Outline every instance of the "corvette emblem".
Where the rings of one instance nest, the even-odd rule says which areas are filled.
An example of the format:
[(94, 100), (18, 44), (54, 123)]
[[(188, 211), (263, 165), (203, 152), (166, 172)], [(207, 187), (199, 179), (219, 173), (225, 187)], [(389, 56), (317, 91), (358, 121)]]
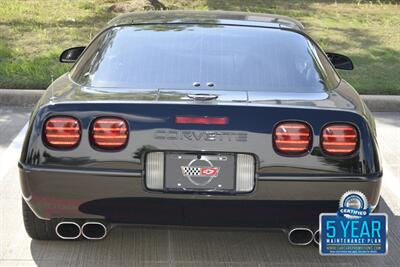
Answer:
[(184, 176), (200, 176), (213, 177), (217, 177), (219, 172), (219, 168), (213, 167), (194, 167), (182, 166), (181, 168)]
[(194, 159), (186, 166), (181, 166), (182, 175), (188, 178), (191, 183), (198, 186), (202, 186), (206, 185), (211, 182), (214, 178), (218, 177), (218, 176), (220, 169), (219, 167), (214, 167), (210, 160), (204, 157), (200, 158), (202, 159)]

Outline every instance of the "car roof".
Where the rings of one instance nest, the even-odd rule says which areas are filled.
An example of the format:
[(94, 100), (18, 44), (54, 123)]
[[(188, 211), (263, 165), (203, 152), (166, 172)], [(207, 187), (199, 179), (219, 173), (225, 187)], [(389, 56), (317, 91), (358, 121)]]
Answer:
[(260, 13), (226, 11), (149, 11), (147, 12), (134, 12), (121, 15), (109, 21), (107, 27), (135, 24), (202, 24), (225, 25), (252, 26), (260, 27), (283, 28), (287, 28), (299, 31), (304, 31), (304, 26), (297, 20), (284, 16)]

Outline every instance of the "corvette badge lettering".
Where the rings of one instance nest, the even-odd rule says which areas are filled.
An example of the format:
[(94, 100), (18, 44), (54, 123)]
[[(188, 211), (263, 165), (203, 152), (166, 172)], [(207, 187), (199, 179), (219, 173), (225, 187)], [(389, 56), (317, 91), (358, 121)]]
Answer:
[(217, 141), (224, 142), (247, 142), (248, 138), (247, 133), (239, 132), (230, 132), (202, 131), (188, 131), (166, 130), (157, 130), (154, 134), (154, 138), (160, 140), (184, 141), (202, 141), (213, 142)]

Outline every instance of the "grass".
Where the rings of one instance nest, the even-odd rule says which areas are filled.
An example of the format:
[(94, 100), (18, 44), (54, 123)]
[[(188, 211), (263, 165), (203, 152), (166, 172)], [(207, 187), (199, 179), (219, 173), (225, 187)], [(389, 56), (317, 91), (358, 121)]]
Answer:
[[(400, 4), (377, 1), (326, 1), (296, 0), (292, 1), (240, 0), (159, 0), (169, 9), (231, 10), (272, 13), (286, 15), (299, 19), (306, 26), (307, 32), (319, 42), (325, 50), (346, 54), (353, 59), (356, 69), (350, 72), (340, 71), (341, 75), (353, 85), (362, 94), (400, 94)], [(69, 70), (70, 66), (58, 63), (58, 56), (66, 48), (86, 44), (105, 24), (110, 19), (119, 14), (109, 11), (110, 6), (118, 3), (128, 10), (146, 10), (154, 8), (148, 0), (125, 1), (107, 0), (0, 0), (0, 88), (46, 88), (51, 81), (52, 74), (55, 78)]]

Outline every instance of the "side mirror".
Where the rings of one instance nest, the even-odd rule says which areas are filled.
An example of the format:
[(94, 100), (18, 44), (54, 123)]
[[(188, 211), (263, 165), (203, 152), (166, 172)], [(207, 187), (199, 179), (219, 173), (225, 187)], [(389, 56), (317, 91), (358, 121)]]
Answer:
[(326, 53), (331, 62), (336, 69), (351, 70), (355, 69), (351, 59), (348, 57), (340, 54), (327, 52), (328, 53)]
[(74, 63), (79, 57), (82, 53), (86, 47), (73, 47), (75, 48), (70, 48), (62, 52), (59, 59), (61, 63)]

